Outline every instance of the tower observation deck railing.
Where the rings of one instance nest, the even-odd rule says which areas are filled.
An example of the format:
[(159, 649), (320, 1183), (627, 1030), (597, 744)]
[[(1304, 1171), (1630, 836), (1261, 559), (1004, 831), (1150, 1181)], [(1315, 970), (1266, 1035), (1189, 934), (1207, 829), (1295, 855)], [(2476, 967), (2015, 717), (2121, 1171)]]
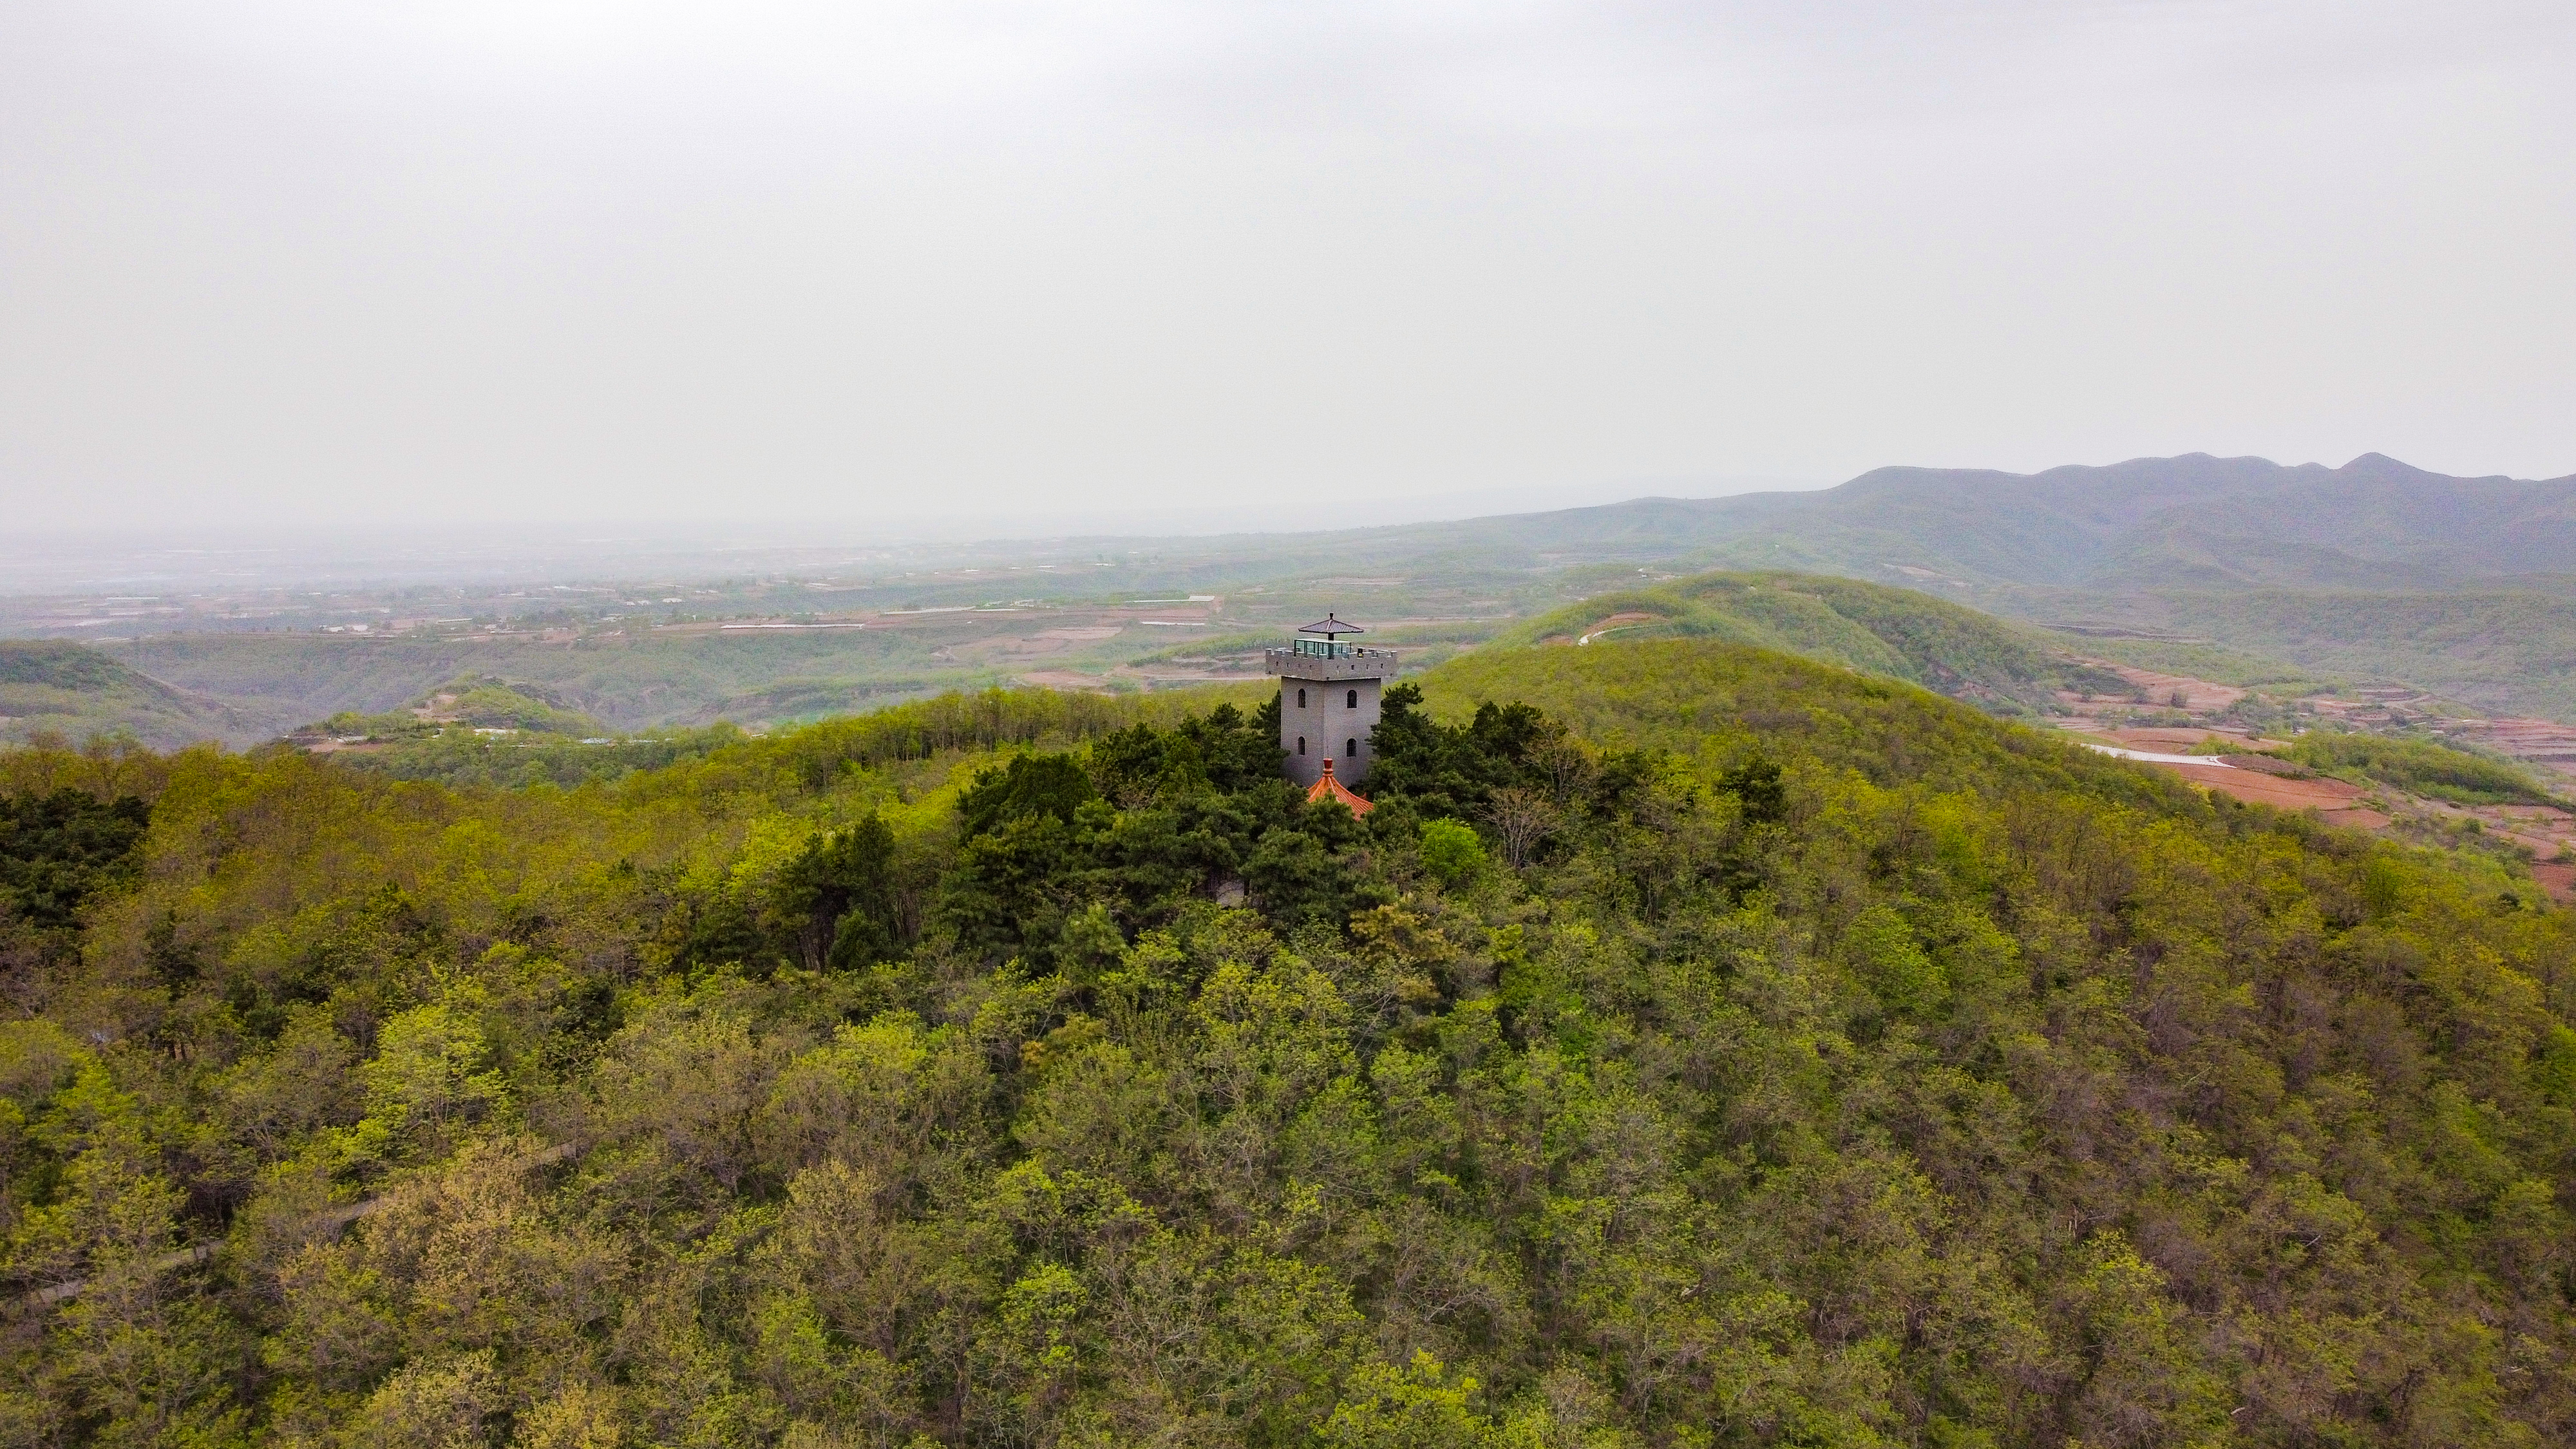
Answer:
[(1265, 673), (1305, 679), (1382, 678), (1394, 673), (1398, 657), (1394, 651), (1371, 648), (1324, 639), (1296, 638), (1288, 649), (1265, 649)]
[(1353, 658), (1375, 656), (1391, 659), (1395, 657), (1391, 651), (1372, 649), (1331, 639), (1299, 637), (1292, 640), (1289, 654), (1311, 658)]

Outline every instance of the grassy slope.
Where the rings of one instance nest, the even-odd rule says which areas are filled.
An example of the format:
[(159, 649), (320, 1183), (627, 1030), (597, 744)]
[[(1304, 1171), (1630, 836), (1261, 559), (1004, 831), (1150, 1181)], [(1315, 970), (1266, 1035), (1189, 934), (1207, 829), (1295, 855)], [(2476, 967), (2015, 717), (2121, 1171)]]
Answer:
[(1829, 770), (1854, 772), (1880, 783), (1922, 778), (1938, 788), (1971, 789), (2000, 770), (2024, 781), (2076, 788), (2190, 813), (2198, 797), (2165, 775), (2130, 767), (2047, 733), (2003, 724), (1902, 682), (1859, 676), (1828, 665), (1730, 641), (1678, 638), (1637, 641), (1606, 640), (1583, 649), (1492, 649), (1457, 659), (1422, 677), (1425, 701), (1438, 717), (1462, 719), (1484, 702), (1528, 701), (1603, 746), (1664, 749), (1713, 769), (1755, 753), (1793, 753)]
[(1534, 620), (1504, 636), (1504, 643), (1573, 639), (1616, 613), (1653, 614), (1654, 622), (1619, 625), (1607, 638), (1626, 640), (1678, 636), (1715, 637), (1895, 678), (2006, 710), (2027, 709), (2043, 702), (2062, 680), (2080, 677), (2083, 687), (2108, 688), (2116, 684), (2070, 664), (2048, 639), (1988, 615), (1918, 592), (1838, 578), (1782, 572), (1712, 573), (1597, 597)]

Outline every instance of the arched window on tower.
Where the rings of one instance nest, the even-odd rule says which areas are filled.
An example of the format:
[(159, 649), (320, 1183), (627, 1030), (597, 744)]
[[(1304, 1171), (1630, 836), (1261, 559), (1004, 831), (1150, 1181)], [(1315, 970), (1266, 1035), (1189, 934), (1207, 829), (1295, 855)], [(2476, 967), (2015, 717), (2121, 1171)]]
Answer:
[(1346, 707), (1355, 710), (1358, 706), (1357, 690), (1353, 689), (1347, 692)]
[(1298, 736), (1296, 744), (1296, 752), (1301, 756), (1307, 753), (1306, 739), (1302, 736)]
[(1307, 691), (1301, 688), (1297, 692), (1297, 707), (1302, 709), (1307, 707)]
[(1355, 737), (1346, 741), (1346, 757), (1356, 758), (1358, 743)]

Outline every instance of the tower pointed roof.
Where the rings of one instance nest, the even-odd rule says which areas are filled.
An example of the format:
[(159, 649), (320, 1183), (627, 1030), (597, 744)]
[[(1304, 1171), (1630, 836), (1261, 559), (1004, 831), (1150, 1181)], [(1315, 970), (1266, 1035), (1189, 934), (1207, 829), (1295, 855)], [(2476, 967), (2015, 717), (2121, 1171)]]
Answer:
[(1365, 632), (1361, 627), (1338, 620), (1336, 614), (1328, 613), (1326, 620), (1303, 626), (1297, 631), (1306, 634), (1320, 634), (1330, 638), (1345, 634), (1355, 634)]
[(1308, 792), (1307, 801), (1311, 804), (1320, 803), (1326, 800), (1338, 800), (1348, 808), (1354, 817), (1363, 816), (1374, 808), (1371, 802), (1355, 794), (1336, 778), (1331, 757), (1327, 755), (1322, 762), (1322, 774)]

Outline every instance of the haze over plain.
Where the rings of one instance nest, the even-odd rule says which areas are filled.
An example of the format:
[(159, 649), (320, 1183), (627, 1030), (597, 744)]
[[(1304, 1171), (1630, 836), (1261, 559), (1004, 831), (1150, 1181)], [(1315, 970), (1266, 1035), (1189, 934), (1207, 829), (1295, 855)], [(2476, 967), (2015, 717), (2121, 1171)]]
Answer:
[(1115, 514), (1121, 531), (1212, 509), (1272, 508), (1287, 529), (1365, 522), (1390, 499), (1511, 493), (1510, 507), (1844, 478), (1887, 462), (2023, 469), (2195, 451), (2334, 463), (2374, 450), (2452, 474), (2567, 472), (2576, 136), (2576, 12), (2548, 3), (2206, 4), (1699, 6), (964, 7), (62, 4), (36, 0), (0, 13), (0, 495), (21, 531), (356, 529), (602, 519), (822, 520), (890, 528)]

